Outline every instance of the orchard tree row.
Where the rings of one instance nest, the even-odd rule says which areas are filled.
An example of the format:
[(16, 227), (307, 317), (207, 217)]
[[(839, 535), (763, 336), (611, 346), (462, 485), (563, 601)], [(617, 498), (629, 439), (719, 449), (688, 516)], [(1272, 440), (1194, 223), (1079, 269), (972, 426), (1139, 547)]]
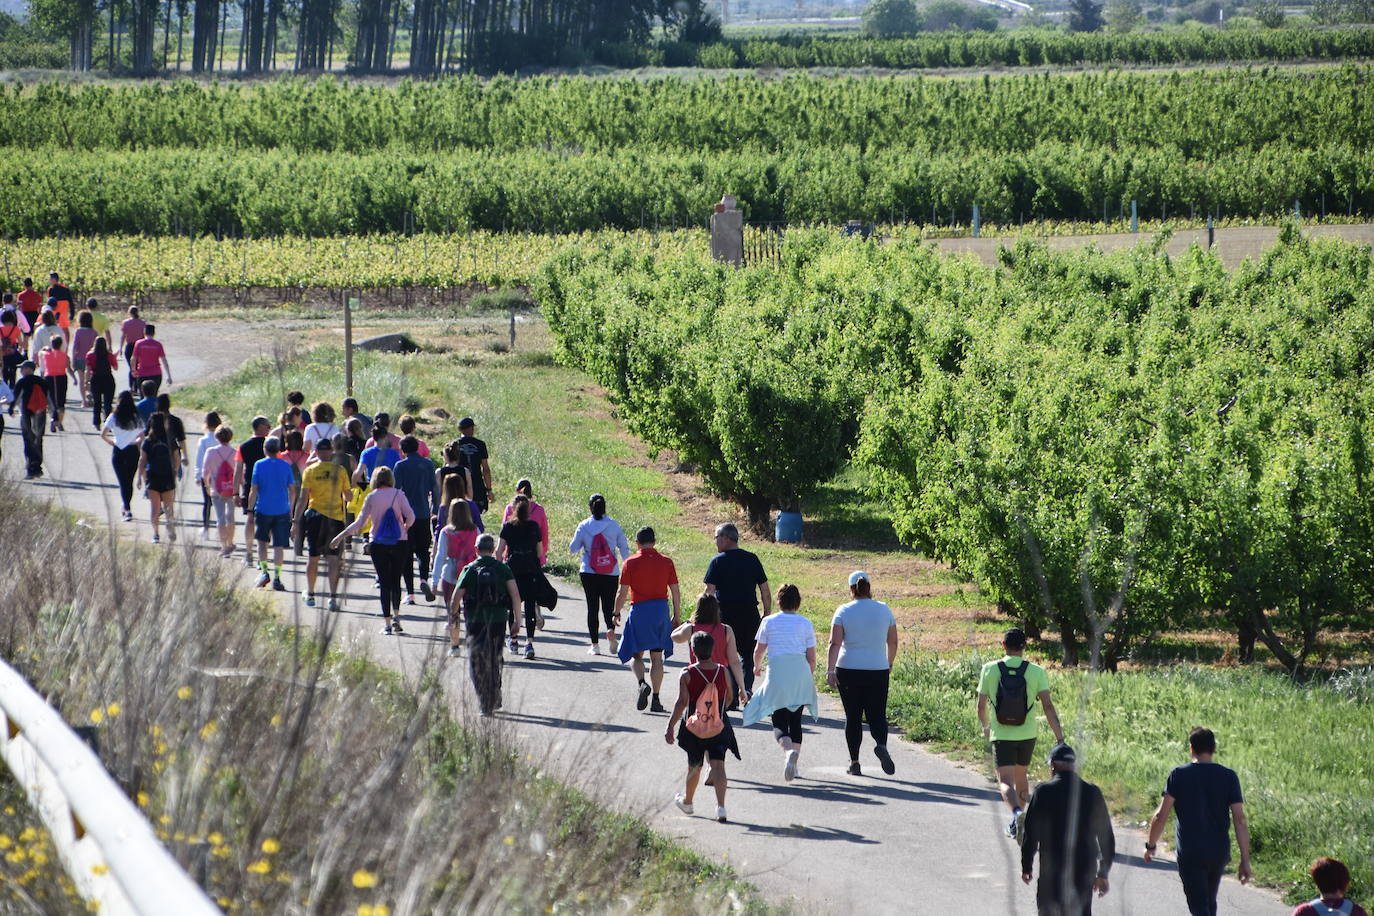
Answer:
[(1232, 274), (1200, 249), (1173, 260), (1146, 246), (1126, 254), (1055, 253), (1027, 242), (1005, 253), (999, 270), (944, 256), (912, 242), (868, 243), (817, 232), (788, 234), (781, 267), (732, 269), (692, 255), (664, 257), (613, 244), (567, 252), (547, 266), (536, 289), (563, 358), (605, 385), (631, 429), (656, 448), (673, 449), (720, 493), (739, 501), (761, 529), (771, 507), (794, 508), (848, 460), (866, 468), (905, 543), (970, 574), (1009, 615), (1062, 641), (1065, 661), (1114, 667), (1135, 648), (1172, 630), (1202, 626), (1231, 628), (1246, 661), (1260, 641), (1291, 671), (1305, 665), (1323, 629), (1374, 625), (1374, 510), (1368, 442), (1374, 430), (1374, 258), (1367, 247), (1304, 240), (1291, 225), (1278, 246)]

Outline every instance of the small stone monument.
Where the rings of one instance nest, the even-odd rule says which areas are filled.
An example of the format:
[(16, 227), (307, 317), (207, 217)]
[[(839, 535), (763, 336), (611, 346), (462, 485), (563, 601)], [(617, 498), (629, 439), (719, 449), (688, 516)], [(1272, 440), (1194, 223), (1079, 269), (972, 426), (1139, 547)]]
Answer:
[(743, 216), (733, 195), (726, 194), (715, 206), (710, 220), (711, 238), (711, 253), (715, 259), (729, 263), (737, 267), (741, 266), (743, 261)]

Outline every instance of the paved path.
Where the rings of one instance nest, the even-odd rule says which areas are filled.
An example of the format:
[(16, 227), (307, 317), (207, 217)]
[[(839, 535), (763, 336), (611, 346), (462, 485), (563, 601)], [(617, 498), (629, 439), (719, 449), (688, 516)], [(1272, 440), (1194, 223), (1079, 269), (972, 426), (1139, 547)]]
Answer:
[[(722, 856), (774, 901), (788, 901), (798, 912), (1034, 913), (1034, 892), (1020, 884), (1016, 846), (1001, 834), (1006, 814), (994, 788), (981, 773), (957, 766), (906, 741), (894, 742), (895, 777), (883, 777), (866, 741), (863, 778), (849, 777), (838, 702), (823, 696), (820, 723), (808, 725), (799, 779), (788, 785), (781, 780), (781, 757), (766, 726), (739, 730), (743, 762), (730, 759), (729, 825), (683, 816), (670, 804), (686, 766), (683, 753), (662, 740), (667, 717), (635, 711), (633, 676), (612, 659), (586, 655), (584, 606), (576, 589), (560, 582), (561, 603), (538, 644), (539, 659), (508, 661), (505, 711), (491, 727), (512, 729), (541, 765), (616, 808), (643, 816), (654, 829), (702, 852)], [(382, 637), (369, 568), (361, 556), (353, 556), (336, 644), (416, 677), (428, 667), (445, 665), (441, 616), (432, 605), (405, 609), (406, 637)], [(92, 432), (88, 417), (74, 410), (68, 413), (67, 432), (47, 437), (47, 477), (24, 490), (105, 523), (118, 517), (118, 496), (107, 448)], [(1181, 893), (1171, 864), (1145, 865), (1138, 856), (1143, 840), (1137, 831), (1120, 829), (1111, 895), (1097, 905), (1097, 913), (1173, 916), (1184, 911)], [(198, 322), (161, 324), (176, 379), (193, 382), (208, 363), (181, 358), (195, 350)], [(1288, 913), (1273, 896), (1226, 881), (1220, 913), (1265, 916)], [(178, 514), (197, 523), (183, 528), (179, 546), (215, 563), (216, 545), (199, 533), (199, 494), (180, 502)], [(475, 712), (463, 667), (453, 664), (441, 671), (457, 715), (471, 718)], [(22, 446), (12, 422), (4, 435), (4, 473), (22, 477)], [(282, 614), (314, 625), (320, 616), (287, 593), (279, 597)], [(136, 523), (113, 522), (133, 537), (148, 538), (146, 501), (135, 503)], [(291, 559), (285, 577), (289, 587), (304, 588), (303, 561)], [(252, 586), (240, 552), (230, 562), (243, 572), (244, 588)], [(672, 685), (681, 666), (681, 653), (671, 661), (667, 682)], [(714, 810), (710, 795), (699, 795), (702, 810)], [(685, 582), (697, 578), (701, 570), (680, 570)]]

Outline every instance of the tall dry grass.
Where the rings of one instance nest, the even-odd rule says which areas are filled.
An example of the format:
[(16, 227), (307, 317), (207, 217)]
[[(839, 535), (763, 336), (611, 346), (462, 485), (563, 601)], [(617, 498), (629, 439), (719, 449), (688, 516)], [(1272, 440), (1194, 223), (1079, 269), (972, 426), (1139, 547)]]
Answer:
[(631, 818), (606, 813), (581, 794), (538, 775), (501, 729), (451, 721), (435, 666), (422, 670), (411, 683), (333, 649), (333, 620), (322, 614), (318, 630), (281, 625), (273, 613), (238, 591), (222, 567), (196, 558), (190, 548), (157, 550), (128, 544), (103, 525), (81, 522), (22, 498), (10, 481), (0, 483), (0, 605), (0, 650), (75, 724), (96, 725), (99, 751), (110, 772), (141, 806), (175, 856), (226, 910), (294, 914), (504, 912), (711, 912), (762, 908), (756, 897), (725, 870), (674, 847)]

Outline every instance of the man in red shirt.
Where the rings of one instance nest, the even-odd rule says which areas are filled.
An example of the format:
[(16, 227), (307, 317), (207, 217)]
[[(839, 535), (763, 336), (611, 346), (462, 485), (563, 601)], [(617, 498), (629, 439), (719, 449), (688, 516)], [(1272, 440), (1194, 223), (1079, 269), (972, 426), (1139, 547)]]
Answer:
[[(622, 567), (614, 617), (622, 635), (617, 654), (623, 663), (633, 658), (633, 670), (638, 682), (637, 708), (642, 711), (652, 702), (651, 712), (668, 712), (661, 704), (659, 695), (664, 673), (664, 658), (673, 652), (672, 630), (680, 624), (680, 591), (674, 562), (655, 549), (656, 537), (652, 527), (643, 527), (635, 534), (639, 551), (626, 560)], [(644, 651), (651, 655), (651, 685), (645, 682)], [(621, 612), (628, 596), (631, 604), (630, 614), (621, 626)], [(671, 618), (668, 598), (671, 594)]]
[(173, 384), (168, 363), (163, 345), (155, 339), (155, 326), (147, 323), (143, 330), (144, 338), (134, 344), (132, 355), (133, 370), (135, 378), (135, 387), (141, 389), (144, 381), (154, 381), (154, 396), (163, 382), (165, 369), (165, 379), (168, 385)]

